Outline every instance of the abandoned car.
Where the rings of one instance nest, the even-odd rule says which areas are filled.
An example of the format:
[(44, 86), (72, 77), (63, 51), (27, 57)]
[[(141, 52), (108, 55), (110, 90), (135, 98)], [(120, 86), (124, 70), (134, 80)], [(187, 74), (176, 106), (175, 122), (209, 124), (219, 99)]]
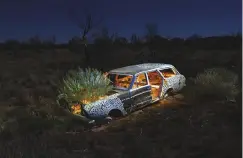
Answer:
[(110, 79), (111, 83), (114, 87), (112, 91), (104, 98), (94, 102), (81, 106), (81, 114), (89, 118), (107, 118), (107, 117), (111, 118), (118, 117), (126, 115), (143, 107), (150, 104), (165, 98), (171, 93), (175, 93), (181, 90), (185, 85), (186, 78), (181, 74), (178, 71), (174, 66), (169, 64), (151, 63), (147, 63), (145, 64), (141, 64), (129, 66), (124, 67), (112, 70), (107, 73), (107, 77)]

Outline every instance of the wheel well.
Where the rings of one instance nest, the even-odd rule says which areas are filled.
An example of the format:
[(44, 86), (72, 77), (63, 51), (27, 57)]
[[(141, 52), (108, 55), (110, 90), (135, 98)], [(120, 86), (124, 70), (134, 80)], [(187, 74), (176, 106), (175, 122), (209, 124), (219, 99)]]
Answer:
[(173, 92), (173, 88), (170, 88), (165, 92), (171, 94)]
[(171, 96), (173, 92), (173, 88), (169, 88), (164, 94), (165, 97), (166, 94), (170, 96), (170, 94)]
[(108, 115), (111, 117), (120, 117), (124, 115), (122, 113), (121, 110), (117, 109), (112, 109), (109, 113)]

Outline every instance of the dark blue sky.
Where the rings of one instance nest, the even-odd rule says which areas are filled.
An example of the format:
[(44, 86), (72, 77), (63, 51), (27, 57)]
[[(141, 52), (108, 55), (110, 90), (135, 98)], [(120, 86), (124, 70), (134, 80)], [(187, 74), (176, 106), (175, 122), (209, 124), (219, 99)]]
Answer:
[(241, 31), (242, 10), (241, 9), (241, 0), (1, 0), (0, 5), (0, 41), (3, 41), (7, 39), (13, 39), (24, 40), (37, 34), (44, 39), (49, 37), (55, 35), (59, 42), (66, 41), (72, 37), (80, 34), (80, 30), (69, 16), (68, 11), (70, 9), (75, 11), (80, 18), (84, 17), (83, 15), (85, 8), (94, 14), (97, 19), (103, 18), (102, 25), (108, 27), (110, 32), (116, 32), (122, 36), (129, 37), (133, 32), (141, 35), (145, 34), (145, 23), (154, 23), (158, 24), (160, 34), (164, 36), (176, 37), (187, 37), (195, 33), (200, 35), (207, 36), (214, 35), (229, 34)]

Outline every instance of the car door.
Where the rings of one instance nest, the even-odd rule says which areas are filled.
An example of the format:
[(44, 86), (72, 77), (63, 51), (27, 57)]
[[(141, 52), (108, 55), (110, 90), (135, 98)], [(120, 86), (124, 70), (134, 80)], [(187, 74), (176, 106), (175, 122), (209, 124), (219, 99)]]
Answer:
[(132, 101), (131, 97), (129, 89), (128, 91), (125, 91), (121, 93), (120, 94), (118, 97), (122, 101), (124, 109), (125, 109), (125, 111), (129, 112), (133, 104), (133, 99)]
[(175, 92), (179, 91), (181, 86), (180, 84), (181, 76), (178, 71), (175, 70), (177, 69), (170, 68), (167, 68), (159, 70), (163, 76), (163, 77), (165, 81), (168, 84), (168, 88), (172, 88), (174, 92)]
[(131, 88), (130, 92), (132, 103), (131, 110), (133, 111), (144, 106), (148, 105), (152, 100), (151, 91), (151, 87), (148, 83), (147, 75), (145, 73), (141, 73), (135, 76), (134, 75), (134, 80), (132, 84), (132, 90)]
[(161, 96), (162, 88), (163, 81), (163, 77), (161, 73), (160, 72), (156, 70), (154, 70), (147, 72), (147, 73), (149, 84), (151, 87), (151, 94), (153, 102), (158, 101)]

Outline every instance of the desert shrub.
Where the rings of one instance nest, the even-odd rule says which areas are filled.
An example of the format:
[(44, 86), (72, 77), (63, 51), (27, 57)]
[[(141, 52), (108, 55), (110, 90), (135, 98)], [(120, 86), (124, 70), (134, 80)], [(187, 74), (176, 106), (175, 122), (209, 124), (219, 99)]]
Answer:
[(6, 118), (0, 120), (0, 127), (1, 125), (0, 135), (2, 134), (1, 132), (9, 132), (14, 135), (34, 133), (50, 129), (54, 127), (58, 120), (55, 120), (47, 117), (48, 113), (45, 113), (45, 111), (41, 111), (41, 109), (35, 108), (30, 109), (28, 106), (27, 108), (21, 107), (17, 107), (6, 111)]
[(88, 68), (84, 70), (80, 68), (77, 69), (79, 70), (72, 70), (68, 72), (61, 85), (60, 86), (58, 98), (57, 100), (59, 105), (61, 105), (61, 100), (67, 103), (67, 107), (70, 111), (71, 110), (73, 105), (76, 104), (86, 104), (86, 103), (94, 101), (106, 95), (112, 88), (110, 84), (110, 80), (106, 77), (104, 76), (102, 72), (96, 69), (94, 69)]
[(203, 100), (207, 99), (220, 100), (235, 100), (236, 96), (239, 94), (238, 79), (238, 75), (231, 71), (223, 68), (210, 68), (212, 69), (207, 69), (202, 73), (198, 73), (198, 74), (195, 78), (191, 78), (184, 91), (186, 98), (189, 98), (195, 100)]

